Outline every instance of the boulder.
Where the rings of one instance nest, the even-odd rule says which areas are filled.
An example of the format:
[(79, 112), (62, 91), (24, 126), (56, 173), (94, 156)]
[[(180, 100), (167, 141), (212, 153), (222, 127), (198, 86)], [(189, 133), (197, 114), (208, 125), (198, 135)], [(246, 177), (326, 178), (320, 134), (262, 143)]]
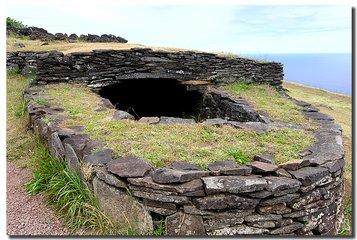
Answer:
[(120, 177), (142, 177), (148, 173), (149, 173), (152, 168), (148, 163), (134, 156), (127, 156), (114, 160), (110, 161), (107, 165), (107, 167), (108, 171)]

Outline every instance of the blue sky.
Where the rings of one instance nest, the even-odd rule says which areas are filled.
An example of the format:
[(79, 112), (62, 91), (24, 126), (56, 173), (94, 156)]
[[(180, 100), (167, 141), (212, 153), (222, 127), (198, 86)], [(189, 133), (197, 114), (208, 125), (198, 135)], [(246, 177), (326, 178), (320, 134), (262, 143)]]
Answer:
[(80, 0), (44, 1), (35, 1), (13, 0), (7, 2), (7, 16), (21, 20), (28, 25), (32, 25), (42, 27), (53, 33), (62, 32), (82, 34), (83, 33), (92, 33), (96, 34), (111, 33), (124, 37), (131, 42), (154, 46), (160, 46), (175, 47), (208, 51), (217, 51), (241, 53), (351, 53), (351, 9), (347, 6), (340, 6), (266, 5), (175, 5), (125, 5), (107, 0), (88, 2)]

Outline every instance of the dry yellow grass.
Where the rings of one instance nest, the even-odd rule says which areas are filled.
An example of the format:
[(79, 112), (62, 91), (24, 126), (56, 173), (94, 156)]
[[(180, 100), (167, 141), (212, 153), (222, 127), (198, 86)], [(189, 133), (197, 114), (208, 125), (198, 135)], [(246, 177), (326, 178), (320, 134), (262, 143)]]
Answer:
[[(105, 49), (122, 50), (134, 48), (150, 48), (154, 50), (161, 51), (171, 52), (180, 51), (187, 51), (187, 49), (174, 48), (168, 47), (164, 47), (146, 46), (141, 44), (131, 43), (93, 43), (80, 41), (71, 43), (64, 41), (50, 41), (48, 45), (43, 45), (42, 46), (43, 42), (39, 40), (30, 40), (26, 38), (21, 38), (9, 36), (6, 41), (7, 52), (22, 51), (33, 51), (37, 52), (42, 51), (58, 51), (68, 54), (74, 52), (89, 52), (96, 49)], [(19, 48), (14, 46), (15, 43), (22, 43), (26, 46), (23, 48)]]

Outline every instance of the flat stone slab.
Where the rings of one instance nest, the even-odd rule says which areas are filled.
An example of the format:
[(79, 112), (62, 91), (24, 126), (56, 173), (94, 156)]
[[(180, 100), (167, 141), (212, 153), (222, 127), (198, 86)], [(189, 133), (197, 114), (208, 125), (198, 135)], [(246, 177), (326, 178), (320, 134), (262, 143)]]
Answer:
[(102, 150), (97, 152), (86, 156), (83, 159), (83, 163), (90, 165), (97, 166), (103, 166), (107, 164), (108, 162), (112, 161), (112, 150), (110, 149), (104, 149)]
[(80, 173), (80, 162), (77, 156), (77, 155), (72, 147), (68, 144), (64, 144), (65, 156), (66, 161), (68, 166), (73, 170), (74, 170), (78, 173)]
[(86, 134), (77, 134), (63, 140), (63, 144), (67, 143), (70, 144), (80, 158), (84, 157), (83, 156), (83, 151), (86, 145), (90, 140), (88, 135)]
[(259, 155), (255, 155), (253, 158), (254, 161), (257, 161), (267, 163), (272, 164), (274, 163), (273, 156), (266, 154), (263, 154)]
[(142, 177), (148, 173), (152, 168), (149, 164), (142, 160), (134, 156), (128, 156), (113, 160), (107, 164), (108, 171), (118, 176), (123, 177)]
[(243, 219), (247, 222), (253, 222), (270, 221), (277, 221), (282, 219), (282, 217), (281, 215), (273, 214), (264, 214), (262, 215), (258, 214), (255, 214), (247, 216)]
[(203, 122), (204, 125), (211, 126), (220, 126), (226, 124), (228, 124), (228, 121), (224, 119), (220, 118), (214, 118), (210, 119), (207, 119), (204, 121)]
[(261, 235), (269, 232), (269, 230), (268, 229), (252, 227), (244, 225), (238, 225), (236, 226), (230, 227), (226, 227), (212, 231), (209, 231), (208, 234), (209, 235), (225, 236), (230, 235)]
[(164, 168), (160, 168), (162, 169), (156, 169), (152, 174), (152, 180), (158, 183), (179, 183), (191, 181), (191, 180), (200, 178), (209, 175), (209, 172), (203, 171), (195, 171), (189, 170), (187, 171), (183, 170), (179, 170)]
[(169, 195), (157, 193), (141, 191), (137, 191), (133, 190), (134, 191), (131, 191), (134, 196), (142, 198), (151, 200), (164, 202), (168, 203), (185, 204), (189, 203), (189, 198), (185, 196)]
[(265, 179), (256, 177), (234, 176), (214, 176), (212, 177), (203, 177), (202, 179), (204, 183), (205, 189), (207, 194), (224, 193), (224, 192), (233, 193), (242, 193), (253, 192), (263, 190), (267, 186), (267, 182)]
[(221, 174), (226, 175), (250, 175), (252, 170), (250, 167), (246, 166), (239, 166), (235, 161), (229, 160), (224, 160), (226, 161), (221, 161), (212, 163), (208, 165), (208, 169), (211, 171), (218, 172)]
[(308, 165), (305, 161), (305, 164), (302, 159), (295, 159), (291, 160), (287, 162), (281, 164), (278, 166), (288, 171), (292, 171), (297, 170), (300, 168)]
[(159, 117), (143, 117), (141, 118), (137, 121), (144, 123), (150, 124), (154, 124), (159, 123), (160, 119)]
[(162, 116), (161, 118), (160, 116), (160, 120), (159, 123), (162, 124), (194, 124), (196, 123), (194, 119), (188, 119), (182, 118), (170, 117)]
[(259, 201), (258, 199), (253, 199), (240, 197), (236, 195), (224, 194), (219, 194), (217, 195), (212, 195), (200, 198), (195, 198), (192, 200), (195, 205), (200, 209), (215, 210), (229, 209), (233, 209), (246, 210), (253, 209), (258, 205)]
[(303, 227), (304, 225), (304, 224), (297, 222), (295, 222), (289, 225), (285, 226), (284, 226), (280, 228), (275, 229), (271, 231), (270, 230), (270, 234), (275, 235), (280, 234), (278, 235), (284, 234), (288, 234), (293, 232)]
[(105, 170), (103, 169), (99, 169), (99, 168), (95, 170), (97, 178), (101, 180), (112, 186), (114, 186), (118, 188), (123, 188), (123, 189), (127, 188), (127, 184), (122, 180), (116, 177), (115, 175), (111, 174)]
[(118, 111), (115, 111), (112, 118), (115, 120), (121, 120), (126, 119), (135, 120), (135, 117), (129, 113), (121, 110), (116, 110)]
[(269, 131), (269, 125), (265, 123), (259, 122), (243, 122), (229, 121), (229, 124), (237, 128), (243, 129), (260, 133), (263, 133)]
[(320, 180), (324, 177), (328, 175), (329, 173), (328, 169), (323, 167), (317, 167), (305, 167), (295, 171), (289, 171), (289, 173), (295, 177), (297, 179), (305, 186), (310, 185)]
[(172, 236), (190, 236), (194, 235), (197, 236), (201, 236), (205, 235), (205, 229), (203, 223), (202, 217), (197, 215), (192, 215), (181, 212), (178, 212), (166, 218), (166, 227), (167, 235)]
[(278, 169), (278, 166), (274, 165), (275, 164), (266, 163), (258, 161), (254, 161), (250, 163), (250, 165), (252, 168), (253, 172), (259, 173), (263, 173), (274, 172)]
[(292, 193), (294, 194), (289, 194), (282, 196), (262, 200), (259, 204), (261, 206), (266, 206), (279, 204), (284, 203), (289, 203), (296, 199), (300, 197), (300, 194), (296, 193)]
[(273, 177), (267, 177), (263, 178), (267, 181), (267, 185), (266, 189), (269, 191), (270, 191), (275, 194), (280, 192), (283, 191), (289, 190), (293, 190), (293, 192), (296, 192), (301, 185), (301, 182), (295, 179), (288, 178), (284, 177), (275, 177), (271, 176)]

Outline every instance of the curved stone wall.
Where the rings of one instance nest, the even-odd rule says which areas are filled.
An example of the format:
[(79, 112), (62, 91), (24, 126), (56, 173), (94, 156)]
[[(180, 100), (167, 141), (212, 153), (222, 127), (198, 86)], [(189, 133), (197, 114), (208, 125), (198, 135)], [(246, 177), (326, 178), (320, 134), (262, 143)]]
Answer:
[[(176, 162), (163, 168), (156, 169), (143, 160), (133, 156), (123, 156), (118, 159), (112, 160), (112, 151), (103, 147), (102, 143), (90, 139), (88, 135), (84, 134), (81, 126), (70, 129), (59, 128), (59, 124), (64, 119), (59, 114), (62, 109), (39, 105), (29, 105), (28, 109), (31, 125), (47, 142), (52, 155), (66, 162), (81, 175), (95, 193), (103, 210), (117, 223), (131, 215), (137, 220), (132, 227), (142, 234), (150, 234), (159, 221), (165, 221), (167, 235), (241, 235), (245, 234), (296, 235), (335, 235), (339, 229), (342, 217), (342, 206), (344, 155), (342, 144), (341, 128), (333, 122), (332, 118), (319, 112), (308, 103), (293, 100), (304, 109), (305, 116), (318, 123), (319, 127), (315, 133), (317, 141), (308, 149), (301, 153), (302, 157), (277, 166), (268, 158), (258, 155), (248, 166), (239, 166), (235, 162), (227, 160), (210, 164), (206, 170), (185, 162)], [(25, 98), (36, 98), (39, 94), (30, 88), (25, 94)], [(55, 121), (48, 126), (44, 120), (45, 115), (50, 115)], [(112, 107), (104, 98), (102, 107)]]
[(40, 84), (60, 82), (76, 82), (85, 83), (94, 88), (99, 88), (119, 81), (123, 79), (153, 78), (170, 79), (174, 79), (182, 81), (199, 80), (205, 80), (215, 83), (226, 83), (238, 80), (259, 83), (264, 83), (276, 86), (280, 86), (283, 78), (283, 71), (282, 64), (273, 62), (260, 62), (243, 58), (229, 58), (210, 53), (201, 53), (189, 51), (168, 52), (162, 51), (156, 51), (146, 48), (134, 48), (125, 50), (96, 50), (89, 52), (72, 53), (67, 55), (59, 52), (19, 52), (7, 53), (7, 67), (18, 67), (21, 71), (25, 68), (25, 73), (28, 72), (28, 68), (36, 70), (36, 82)]

